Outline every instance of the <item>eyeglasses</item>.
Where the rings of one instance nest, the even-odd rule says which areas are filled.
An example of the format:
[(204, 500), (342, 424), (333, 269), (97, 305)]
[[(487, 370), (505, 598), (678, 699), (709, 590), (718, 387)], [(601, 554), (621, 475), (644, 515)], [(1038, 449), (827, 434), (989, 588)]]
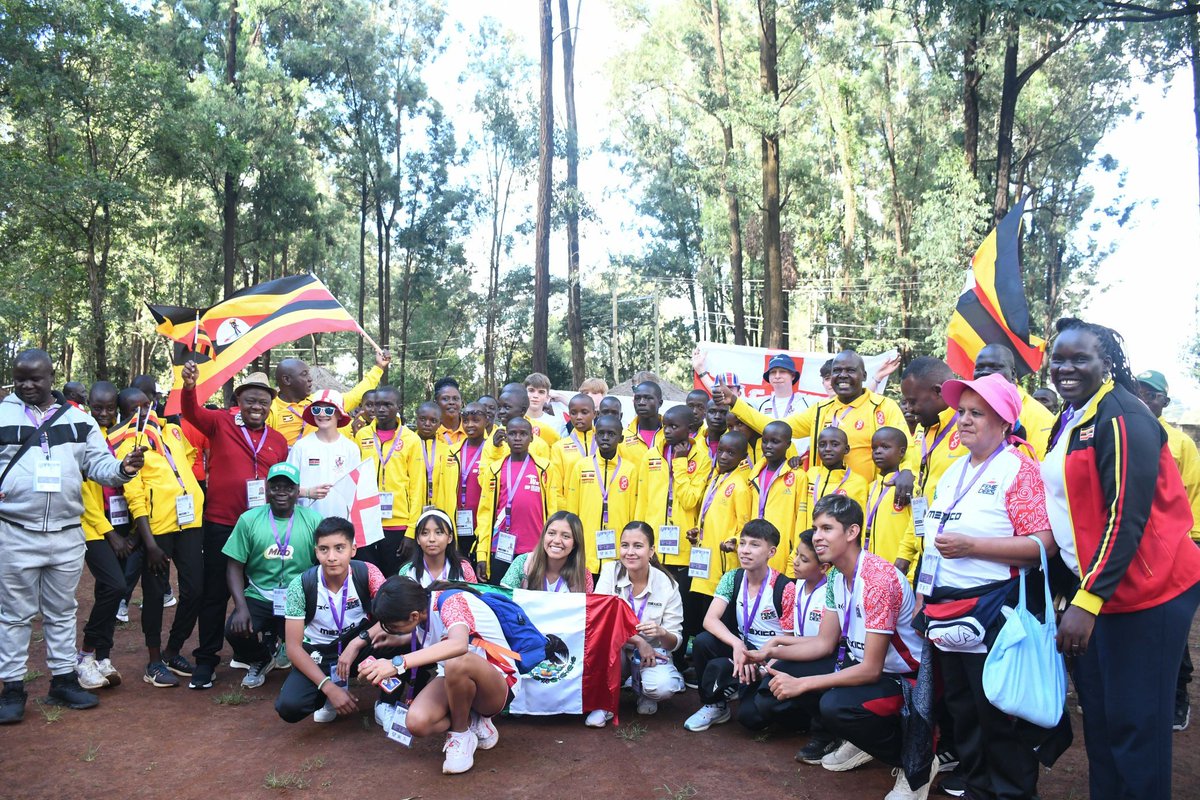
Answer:
[(380, 621), (380, 627), (383, 632), (390, 635), (398, 636), (403, 635), (403, 632), (392, 628), (388, 625)]
[(315, 405), (311, 407), (311, 411), (314, 417), (319, 417), (324, 416), (333, 417), (337, 415), (337, 410), (333, 406), (325, 405)]

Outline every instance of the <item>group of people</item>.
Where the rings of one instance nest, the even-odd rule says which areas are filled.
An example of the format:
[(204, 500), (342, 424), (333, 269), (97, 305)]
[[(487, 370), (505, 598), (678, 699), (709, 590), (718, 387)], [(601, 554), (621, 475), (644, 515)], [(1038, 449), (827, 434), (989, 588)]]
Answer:
[[(1025, 580), (1039, 581), (1044, 562), (1057, 601), (1047, 608), (1032, 590), (1026, 604), (1037, 616), (1058, 615), (1058, 650), (1070, 669), (1081, 705), (1092, 798), (1169, 798), (1172, 731), (1188, 724), (1186, 637), (1200, 596), (1200, 460), (1193, 442), (1160, 420), (1169, 390), (1160, 372), (1132, 373), (1115, 331), (1064, 318), (1048, 357), (1053, 390), (1024, 393), (1006, 347), (985, 346), (969, 379), (957, 379), (941, 359), (917, 356), (901, 372), (901, 404), (868, 388), (862, 357), (842, 351), (826, 365), (829, 396), (800, 395), (792, 359), (777, 354), (764, 375), (773, 396), (753, 401), (725, 382), (709, 381), (667, 410), (653, 375), (635, 381), (630, 422), (602, 380), (588, 380), (573, 397), (557, 396), (540, 373), (465, 404), (457, 381), (443, 378), (406, 427), (396, 389), (380, 385), (388, 354), (350, 392), (315, 391), (304, 362), (290, 359), (237, 385), (232, 409), (201, 406), (194, 365), (184, 366), (180, 419), (159, 418), (152, 388), (95, 383), (82, 403), (51, 392), (51, 361), (38, 350), (17, 356), (14, 393), (0, 405), (0, 535), (9, 555), (0, 569), (0, 723), (21, 721), (31, 620), (41, 610), (52, 680), (49, 700), (80, 709), (97, 704), (95, 690), (122, 680), (110, 657), (116, 607), (140, 577), (147, 684), (211, 688), (225, 640), (247, 687), (262, 686), (273, 669), (290, 668), (275, 705), (282, 720), (329, 722), (360, 709), (357, 684), (379, 687), (374, 717), (393, 740), (446, 734), (444, 773), (463, 772), (500, 737), (493, 720), (521, 690), (522, 676), (556, 641), (519, 628), (504, 596), (478, 587), (612, 594), (627, 602), (638, 626), (621, 650), (622, 673), (643, 716), (692, 687), (699, 701), (684, 728), (697, 733), (735, 718), (751, 731), (774, 727), (810, 735), (796, 760), (840, 772), (877, 760), (897, 769), (889, 800), (925, 798), (940, 771), (943, 792), (977, 798), (1035, 798), (1040, 764), (1052, 764), (1071, 742), (1070, 715), (1048, 729), (996, 709), (983, 686), (987, 656)], [(928, 773), (913, 777), (900, 711), (924, 689), (936, 693)], [(373, 477), (383, 520), (383, 537), (367, 543), (338, 484), (352, 471)], [(96, 577), (95, 603), (76, 651), (74, 592), (84, 560)], [(162, 610), (171, 564), (178, 576), (178, 603), (165, 648), (161, 644)], [(604, 727), (612, 713), (585, 708), (587, 726)], [(180, 650), (198, 626), (198, 644), (188, 660)], [(140, 551), (136, 575), (122, 565)]]

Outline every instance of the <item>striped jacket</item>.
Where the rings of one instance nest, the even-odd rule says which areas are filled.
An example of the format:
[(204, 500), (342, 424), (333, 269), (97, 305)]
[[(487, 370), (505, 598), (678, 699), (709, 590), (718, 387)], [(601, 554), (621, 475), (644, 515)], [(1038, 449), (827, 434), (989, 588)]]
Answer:
[[(1104, 385), (1083, 410), (1081, 422), (1071, 431), (1063, 466), (1068, 507), (1082, 579), (1071, 603), (1093, 613), (1125, 613), (1157, 606), (1176, 597), (1200, 581), (1200, 551), (1188, 536), (1192, 523), (1188, 498), (1161, 426), (1140, 400), (1126, 389), (1110, 382)], [(1061, 416), (1051, 431), (1050, 441), (1055, 442), (1062, 423)]]

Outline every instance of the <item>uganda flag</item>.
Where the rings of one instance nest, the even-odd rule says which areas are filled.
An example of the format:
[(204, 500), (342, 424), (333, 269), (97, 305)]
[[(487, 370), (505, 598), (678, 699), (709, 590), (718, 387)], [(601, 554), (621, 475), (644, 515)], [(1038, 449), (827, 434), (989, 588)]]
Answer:
[(166, 408), (167, 415), (179, 412), (178, 391), (182, 387), (181, 366), (190, 359), (196, 362), (199, 372), (196, 390), (200, 399), (209, 398), (224, 383), (266, 350), (316, 332), (361, 331), (360, 326), (315, 276), (308, 274), (286, 277), (243, 289), (209, 309), (202, 309), (146, 304), (157, 322), (156, 331), (176, 342), (174, 356), (174, 386)]
[(1020, 224), (1025, 202), (1023, 198), (985, 239), (974, 256), (971, 270), (947, 330), (947, 362), (954, 372), (968, 380), (973, 376), (974, 362), (980, 350), (987, 344), (1000, 344), (1012, 351), (1018, 375), (1028, 374), (1041, 368), (1046, 342), (1032, 335), (1029, 326), (1029, 315), (1018, 256)]

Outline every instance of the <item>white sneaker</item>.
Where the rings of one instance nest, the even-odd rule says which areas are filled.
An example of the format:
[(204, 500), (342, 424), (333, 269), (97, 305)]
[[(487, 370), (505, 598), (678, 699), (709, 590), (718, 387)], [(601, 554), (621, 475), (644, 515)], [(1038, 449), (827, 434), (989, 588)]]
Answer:
[(822, 758), (821, 765), (827, 770), (837, 772), (849, 771), (869, 762), (872, 760), (872, 756), (853, 745), (848, 741), (843, 741), (837, 749)]
[(658, 707), (658, 702), (644, 697), (639, 697), (637, 702), (636, 711), (638, 715), (653, 715), (657, 713)]
[(77, 662), (75, 669), (80, 686), (86, 690), (93, 690), (108, 686), (108, 681), (101, 672), (94, 655), (88, 654)]
[(128, 603), (126, 600), (122, 600), (116, 613), (116, 620), (122, 623), (128, 623), (129, 619), (128, 608)]
[(376, 702), (374, 712), (375, 722), (386, 731), (391, 725), (395, 709), (394, 705), (388, 703)]
[(705, 705), (686, 720), (683, 727), (688, 731), (698, 732), (706, 730), (713, 725), (728, 723), (731, 718), (731, 713), (726, 703)]
[(167, 608), (175, 606), (178, 602), (176, 597), (169, 587), (163, 595), (163, 608)]
[(98, 668), (101, 675), (107, 680), (107, 684), (110, 688), (120, 685), (122, 681), (122, 677), (120, 673), (112, 663), (110, 659), (107, 658), (96, 662)]
[(249, 670), (252, 665), (248, 663), (232, 657), (229, 663), (230, 668), (245, 670)]
[(483, 716), (472, 710), (470, 717), (469, 730), (475, 734), (477, 741), (477, 749), (482, 750), (490, 750), (498, 743), (499, 737), (498, 730), (490, 718)]
[(610, 712), (598, 709), (589, 713), (585, 720), (585, 725), (594, 728), (603, 728), (613, 716)]
[(923, 786), (915, 790), (911, 788), (903, 768), (892, 769), (892, 773), (896, 775), (896, 782), (894, 788), (885, 796), (885, 800), (926, 800), (930, 792), (933, 779), (937, 772), (938, 763), (936, 757), (931, 767), (929, 778)]
[(330, 702), (327, 700), (323, 707), (314, 712), (313, 717), (314, 722), (319, 723), (327, 723), (332, 722), (337, 719), (337, 712)]
[(241, 683), (241, 687), (249, 689), (261, 687), (266, 682), (266, 676), (274, 667), (274, 663), (273, 659), (269, 659), (261, 663), (252, 665), (243, 679)]
[(477, 736), (470, 730), (463, 732), (448, 732), (443, 749), (445, 756), (442, 769), (444, 774), (459, 774), (470, 770), (473, 766), (473, 756), (478, 745)]

